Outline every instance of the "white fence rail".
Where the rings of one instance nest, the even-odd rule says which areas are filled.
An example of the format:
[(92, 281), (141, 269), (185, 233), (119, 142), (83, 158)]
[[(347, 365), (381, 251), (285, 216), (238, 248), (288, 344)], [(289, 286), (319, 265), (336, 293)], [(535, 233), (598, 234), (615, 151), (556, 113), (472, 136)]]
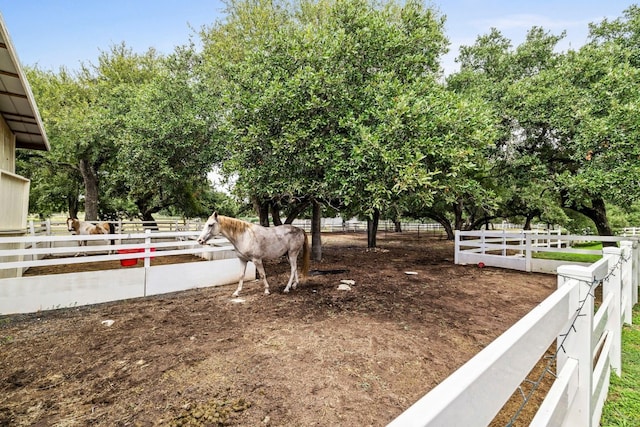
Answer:
[[(116, 233), (121, 234), (142, 232), (149, 230), (156, 232), (162, 231), (166, 232), (179, 231), (197, 231), (202, 229), (202, 221), (198, 218), (194, 219), (165, 219), (154, 221), (125, 220), (105, 221), (114, 224)], [(65, 235), (70, 234), (65, 221), (47, 219), (43, 221), (30, 220), (26, 229), (21, 231), (25, 234)]]
[[(326, 232), (367, 232), (367, 222), (353, 219), (349, 220), (344, 220), (338, 217), (336, 218), (321, 218), (321, 231)], [(429, 234), (435, 234), (439, 235), (445, 232), (444, 228), (441, 224), (437, 223), (405, 222), (401, 222), (400, 227), (403, 232), (413, 232)], [(395, 232), (395, 223), (389, 220), (383, 220), (379, 222), (378, 231), (383, 232)], [(295, 219), (292, 224), (303, 229), (307, 232), (311, 232), (311, 219)]]
[[(640, 252), (636, 241), (622, 241), (619, 248), (604, 248), (602, 259), (588, 267), (568, 265), (558, 268), (558, 290), (450, 376), (390, 423), (390, 427), (481, 426), (488, 425), (550, 347), (556, 342), (556, 353), (548, 363), (545, 373), (552, 371), (555, 363), (555, 380), (532, 421), (531, 426), (574, 426), (589, 427), (598, 425), (608, 390), (611, 368), (619, 375), (621, 371), (621, 336), (622, 322), (631, 323), (631, 311), (638, 298)], [(602, 287), (602, 301), (597, 310), (593, 309), (597, 287)], [(526, 405), (530, 396), (524, 396)]]
[[(199, 245), (195, 240), (198, 231), (149, 232), (141, 233), (77, 236), (71, 235), (48, 235), (38, 234), (15, 237), (0, 237), (0, 314), (24, 313), (140, 297), (201, 287), (229, 284), (237, 281), (240, 274), (240, 265), (232, 246), (224, 239), (216, 239), (206, 246)], [(32, 267), (104, 262), (119, 261), (121, 265), (134, 264), (125, 268), (32, 276), (22, 276), (24, 270)], [(174, 264), (152, 265), (151, 258), (177, 255), (195, 255), (208, 260)], [(247, 280), (255, 279), (255, 267), (250, 263), (247, 269)], [(78, 246), (80, 241), (88, 241), (87, 246)], [(108, 244), (111, 239), (115, 240), (115, 245)], [(142, 265), (137, 264), (139, 259), (143, 260)]]
[(478, 230), (480, 231), (455, 231), (455, 264), (477, 264), (481, 263), (485, 266), (498, 267), (530, 272), (555, 273), (558, 266), (567, 264), (582, 265), (588, 265), (588, 263), (562, 261), (550, 259), (536, 258), (534, 254), (546, 252), (560, 252), (578, 254), (600, 255), (602, 251), (596, 250), (574, 248), (573, 245), (582, 242), (619, 242), (623, 240), (629, 240), (629, 237), (607, 236), (562, 235), (557, 231), (547, 232), (535, 230), (515, 232)]
[(623, 236), (640, 236), (640, 227), (628, 227), (623, 229)]

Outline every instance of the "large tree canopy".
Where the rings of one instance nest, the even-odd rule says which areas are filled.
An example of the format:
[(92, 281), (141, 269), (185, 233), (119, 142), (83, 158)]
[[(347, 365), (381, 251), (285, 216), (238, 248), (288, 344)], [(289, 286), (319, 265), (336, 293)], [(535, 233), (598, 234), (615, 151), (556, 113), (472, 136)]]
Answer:
[(208, 78), (214, 90), (222, 92), (225, 131), (228, 135), (225, 171), (239, 175), (237, 188), (243, 197), (251, 197), (259, 202), (306, 201), (335, 202), (344, 209), (373, 219), (405, 194), (416, 194), (425, 205), (431, 203), (444, 178), (475, 165), (471, 160), (475, 148), (491, 141), (491, 120), (475, 102), (446, 91), (438, 81), (440, 75), (439, 56), (446, 51), (447, 41), (443, 33), (443, 21), (434, 11), (413, 0), (403, 4), (337, 0), (333, 1), (287, 3), (261, 2), (235, 2), (230, 5), (229, 19), (203, 33)]
[(633, 53), (629, 46), (637, 31), (637, 8), (633, 7), (626, 12), (625, 18), (591, 27), (591, 41), (578, 51), (563, 54), (555, 52), (555, 46), (562, 36), (554, 36), (534, 27), (523, 44), (513, 51), (510, 44), (497, 30), (478, 39), (475, 45), (461, 49), (461, 72), (448, 80), (455, 90), (480, 94), (502, 114), (501, 136), (492, 157), (496, 167), (513, 188), (502, 185), (503, 205), (501, 214), (505, 216), (521, 215), (529, 219), (535, 216), (550, 222), (567, 220), (558, 207), (565, 207), (585, 215), (592, 220), (600, 234), (612, 234), (606, 214), (606, 202), (628, 204), (638, 199), (638, 134), (632, 118), (638, 111), (638, 70), (632, 63)]
[[(92, 220), (117, 214), (138, 217), (152, 222), (152, 214), (171, 206), (187, 215), (203, 215), (210, 209), (198, 202), (197, 195), (208, 191), (207, 174), (217, 159), (211, 142), (215, 137), (193, 84), (193, 48), (177, 49), (175, 54), (163, 59), (152, 50), (141, 55), (135, 54), (123, 44), (101, 54), (98, 65), (85, 67), (76, 76), (61, 70), (59, 74), (30, 70), (30, 80), (41, 110), (52, 148), (51, 152), (37, 154), (41, 161), (22, 162), (22, 166), (31, 170), (36, 184), (31, 205), (41, 212), (68, 210), (70, 215), (77, 215), (82, 200), (86, 220)], [(46, 203), (41, 195), (43, 191), (67, 203)]]

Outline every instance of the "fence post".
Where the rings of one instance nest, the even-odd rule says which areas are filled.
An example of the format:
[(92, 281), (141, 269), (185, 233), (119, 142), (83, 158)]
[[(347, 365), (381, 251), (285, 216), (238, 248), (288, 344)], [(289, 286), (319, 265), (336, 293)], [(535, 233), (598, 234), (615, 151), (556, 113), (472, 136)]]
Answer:
[(622, 249), (615, 247), (607, 247), (603, 248), (603, 256), (608, 258), (608, 271), (607, 275), (603, 280), (603, 301), (608, 294), (613, 293), (613, 305), (607, 321), (606, 329), (613, 334), (613, 338), (610, 355), (610, 361), (612, 369), (620, 376), (621, 374), (621, 332), (622, 328), (621, 315), (621, 306), (623, 298), (621, 292), (621, 265), (622, 261), (621, 257)]
[(144, 277), (144, 296), (147, 296), (147, 284), (148, 276), (150, 268), (150, 263), (151, 257), (150, 259), (151, 251), (150, 247), (151, 241), (151, 229), (145, 229), (145, 247), (144, 252), (145, 256), (143, 261), (144, 263), (144, 268), (145, 272)]
[(460, 243), (460, 230), (455, 230), (454, 233), (455, 233), (454, 248), (454, 265), (458, 265), (459, 261)]
[(523, 231), (523, 232), (525, 239), (525, 271), (530, 272), (532, 271), (532, 243), (531, 234)]
[(624, 322), (627, 324), (632, 324), (632, 309), (637, 301), (637, 286), (633, 286), (633, 271), (634, 259), (633, 242), (629, 241), (621, 241), (620, 244), (622, 260), (621, 285), (623, 295), (625, 299), (624, 316)]
[(633, 304), (638, 303), (638, 289), (640, 285), (640, 241), (637, 240), (633, 242), (631, 257), (632, 261), (632, 276), (631, 283), (633, 290)]
[(593, 276), (591, 270), (585, 267), (569, 265), (564, 265), (557, 268), (558, 282), (558, 288), (570, 280), (578, 280), (578, 284), (576, 297), (572, 296), (571, 308), (576, 310), (564, 331), (564, 335), (558, 336), (557, 363), (557, 372), (561, 372), (568, 359), (575, 359), (578, 363), (578, 388), (575, 392), (575, 396), (569, 406), (565, 420), (565, 425), (570, 426), (592, 427), (592, 419), (591, 414), (593, 409), (592, 394), (593, 378), (592, 373), (593, 353), (591, 338), (593, 329), (594, 299), (591, 291)]

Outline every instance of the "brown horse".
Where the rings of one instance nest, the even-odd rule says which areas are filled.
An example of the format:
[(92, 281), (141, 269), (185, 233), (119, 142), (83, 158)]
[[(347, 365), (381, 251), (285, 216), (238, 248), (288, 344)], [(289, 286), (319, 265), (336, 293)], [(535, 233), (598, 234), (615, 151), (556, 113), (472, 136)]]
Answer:
[[(81, 221), (76, 218), (67, 218), (67, 225), (68, 231), (74, 234), (79, 235), (115, 234), (115, 226), (111, 223), (107, 222), (103, 222), (96, 224), (86, 221)], [(86, 246), (87, 241), (79, 241), (79, 246)], [(115, 244), (115, 240), (111, 240), (111, 245)], [(75, 255), (78, 256), (80, 252)]]
[(237, 219), (223, 216), (214, 212), (206, 222), (200, 235), (197, 240), (199, 244), (204, 244), (212, 238), (220, 234), (227, 238), (235, 248), (237, 255), (241, 262), (241, 274), (238, 286), (232, 296), (237, 297), (242, 288), (248, 261), (252, 261), (255, 265), (263, 279), (265, 289), (264, 294), (269, 295), (269, 286), (262, 262), (263, 259), (275, 259), (287, 254), (291, 268), (290, 278), (284, 290), (286, 294), (291, 288), (295, 289), (299, 281), (297, 269), (297, 257), (302, 250), (303, 255), (302, 276), (306, 276), (309, 270), (310, 254), (307, 235), (302, 229), (289, 225), (284, 225), (273, 227), (265, 227)]

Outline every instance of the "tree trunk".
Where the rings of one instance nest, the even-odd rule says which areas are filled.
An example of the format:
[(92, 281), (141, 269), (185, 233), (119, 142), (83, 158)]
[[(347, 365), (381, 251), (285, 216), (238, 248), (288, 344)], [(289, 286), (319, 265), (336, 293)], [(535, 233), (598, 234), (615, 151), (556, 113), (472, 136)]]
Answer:
[(320, 262), (322, 259), (321, 228), (322, 209), (322, 205), (318, 202), (314, 200), (312, 203), (313, 210), (312, 215), (312, 244), (311, 253), (313, 261)]
[(428, 211), (427, 216), (442, 225), (445, 230), (447, 236), (447, 240), (454, 240), (455, 238), (454, 228), (450, 220), (445, 216), (440, 214), (435, 211)]
[(445, 231), (447, 238), (447, 240), (455, 240), (455, 235), (454, 228), (452, 224), (447, 218), (438, 216), (439, 217), (431, 217), (435, 220), (441, 225), (442, 225)]
[(372, 218), (367, 218), (367, 238), (368, 248), (377, 248), (377, 241), (376, 241), (378, 226), (379, 222), (380, 212), (377, 208), (374, 208)]
[[(606, 212), (606, 208), (604, 200), (600, 197), (591, 197), (591, 206), (578, 205), (575, 203), (566, 204), (566, 194), (561, 194), (564, 203), (566, 207), (584, 215), (592, 220), (597, 230), (599, 236), (610, 236), (614, 234), (609, 224)], [(603, 242), (603, 246), (615, 246), (615, 242)]]
[(144, 221), (143, 226), (145, 229), (149, 229), (153, 231), (159, 231), (159, 228), (157, 223), (152, 215), (152, 213), (148, 211), (144, 211), (146, 212), (142, 212), (142, 220)]
[(98, 220), (98, 177), (96, 172), (87, 159), (81, 159), (79, 165), (80, 170), (83, 178), (85, 189), (85, 198), (84, 202), (85, 220), (90, 221), (94, 221)]
[(269, 227), (269, 202), (267, 201), (256, 201), (256, 203), (255, 203), (258, 213), (260, 226), (261, 225), (265, 227)]
[(447, 240), (455, 240), (455, 234), (454, 229), (451, 224), (450, 221), (444, 220), (446, 221), (441, 221), (440, 223), (443, 227), (445, 230), (447, 236)]
[[(570, 208), (586, 216), (592, 220), (597, 230), (599, 236), (612, 236), (613, 232), (609, 224), (606, 212), (606, 208), (604, 200), (599, 197), (593, 197), (591, 200), (591, 207), (572, 205)], [(615, 242), (603, 242), (603, 246), (616, 246)]]
[(462, 230), (463, 226), (463, 205), (461, 201), (459, 201), (453, 204), (454, 220), (454, 229), (457, 230)]
[(402, 231), (402, 229), (400, 220), (396, 220), (398, 219), (394, 220), (394, 229), (396, 233), (401, 233)]
[(277, 226), (282, 225), (282, 222), (280, 216), (280, 207), (278, 203), (274, 201), (273, 200), (270, 204), (272, 220), (274, 225)]
[(291, 224), (308, 206), (311, 200), (307, 197), (305, 197), (298, 203), (296, 203), (292, 209), (290, 204), (288, 208), (287, 207), (285, 224)]
[(523, 227), (524, 230), (531, 230), (531, 225), (533, 217), (532, 217), (528, 215), (525, 218), (525, 223)]

